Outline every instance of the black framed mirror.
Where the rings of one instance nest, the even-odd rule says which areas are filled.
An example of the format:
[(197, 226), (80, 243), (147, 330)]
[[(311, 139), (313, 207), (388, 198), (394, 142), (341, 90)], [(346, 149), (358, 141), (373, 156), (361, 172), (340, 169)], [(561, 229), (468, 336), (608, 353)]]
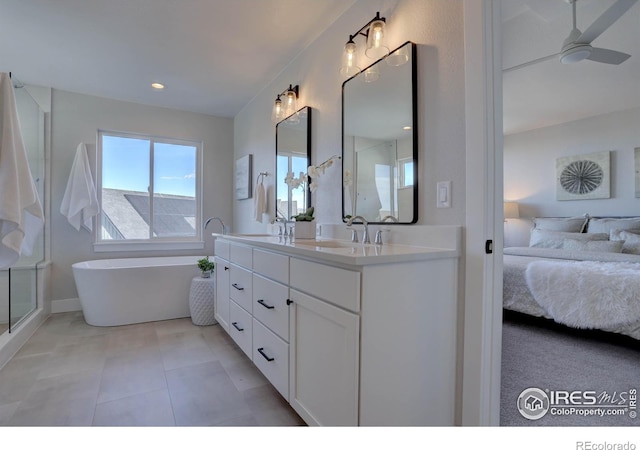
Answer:
[(304, 212), (311, 204), (311, 193), (307, 182), (297, 186), (288, 184), (286, 180), (289, 173), (297, 178), (301, 172), (306, 174), (311, 160), (311, 107), (304, 107), (288, 118), (283, 120), (276, 125), (276, 189), (275, 216), (277, 220), (283, 219), (290, 221), (291, 217)]
[(386, 216), (392, 216), (404, 224), (415, 223), (418, 218), (418, 140), (417, 117), (417, 52), (415, 43), (407, 42), (386, 56), (347, 80), (342, 84), (343, 190), (343, 220), (356, 215), (362, 216), (370, 223), (381, 223)]

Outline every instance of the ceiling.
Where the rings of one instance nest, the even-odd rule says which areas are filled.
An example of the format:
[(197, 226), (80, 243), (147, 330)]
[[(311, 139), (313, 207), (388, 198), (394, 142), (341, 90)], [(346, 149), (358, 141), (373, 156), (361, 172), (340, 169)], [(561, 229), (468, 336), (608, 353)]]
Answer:
[[(608, 29), (593, 41), (593, 46), (620, 51), (633, 56), (618, 66), (585, 60), (574, 64), (562, 64), (556, 58), (503, 73), (504, 103), (504, 133), (510, 134), (612, 112), (640, 107), (640, 6), (639, 1)], [(503, 28), (503, 68), (509, 68), (559, 52), (572, 27), (572, 8), (567, 0), (502, 0)], [(598, 17), (613, 4), (616, 0), (577, 0), (577, 27), (583, 31)]]
[[(0, 0), (0, 71), (11, 72), (19, 82), (105, 97), (232, 118), (301, 52), (353, 4), (354, 0)], [(633, 55), (630, 59), (618, 66), (585, 61), (566, 66), (554, 59), (504, 73), (504, 132), (509, 134), (640, 106), (640, 6), (636, 3), (628, 12), (593, 42), (595, 46), (618, 50)], [(571, 27), (571, 6), (567, 0), (502, 0), (503, 26), (503, 67), (508, 68), (558, 52)], [(577, 0), (577, 27), (583, 30), (616, 0)], [(164, 91), (155, 91), (149, 86), (154, 80), (166, 84)]]
[[(354, 0), (0, 0), (0, 72), (10, 72), (20, 83), (51, 87), (63, 90), (225, 117), (233, 117), (296, 57), (353, 4)], [(158, 81), (167, 87), (162, 91), (153, 90), (149, 84)]]

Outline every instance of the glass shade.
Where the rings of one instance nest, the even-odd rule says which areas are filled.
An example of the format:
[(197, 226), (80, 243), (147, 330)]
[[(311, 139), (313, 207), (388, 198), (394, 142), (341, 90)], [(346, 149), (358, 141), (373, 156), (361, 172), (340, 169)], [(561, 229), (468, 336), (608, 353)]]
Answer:
[(377, 60), (386, 56), (389, 54), (389, 49), (385, 43), (385, 22), (381, 20), (374, 20), (369, 27), (367, 35), (367, 40), (365, 54), (369, 58)]
[(379, 79), (380, 74), (379, 70), (378, 65), (374, 65), (367, 68), (364, 72), (364, 76), (363, 81), (369, 83), (369, 82), (373, 82)]
[(297, 105), (297, 96), (294, 90), (290, 89), (285, 93), (284, 108), (284, 118), (289, 117), (295, 114), (298, 110)]
[(355, 62), (356, 53), (356, 44), (351, 40), (346, 43), (343, 55), (342, 64), (340, 71), (341, 74), (346, 75), (350, 77), (360, 72), (361, 69), (357, 66)]
[(400, 48), (389, 54), (385, 60), (389, 66), (399, 66), (408, 62), (409, 58), (409, 49), (405, 46), (400, 47)]
[(285, 118), (283, 105), (282, 104), (282, 100), (280, 99), (280, 95), (278, 95), (275, 101), (273, 110), (272, 115), (272, 119), (274, 123), (278, 123), (279, 122), (283, 119)]

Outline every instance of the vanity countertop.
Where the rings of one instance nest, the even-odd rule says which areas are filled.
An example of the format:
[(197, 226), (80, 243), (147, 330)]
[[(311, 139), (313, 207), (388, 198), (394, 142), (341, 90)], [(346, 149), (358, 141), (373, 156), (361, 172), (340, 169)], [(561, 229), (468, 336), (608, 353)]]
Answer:
[(459, 251), (455, 249), (440, 248), (395, 244), (389, 243), (382, 245), (354, 243), (344, 240), (322, 238), (318, 239), (291, 239), (281, 236), (254, 234), (225, 234), (211, 233), (217, 239), (224, 239), (234, 242), (246, 244), (265, 249), (283, 252), (293, 255), (349, 265), (360, 266), (375, 264), (384, 264), (411, 261), (452, 258), (459, 257)]

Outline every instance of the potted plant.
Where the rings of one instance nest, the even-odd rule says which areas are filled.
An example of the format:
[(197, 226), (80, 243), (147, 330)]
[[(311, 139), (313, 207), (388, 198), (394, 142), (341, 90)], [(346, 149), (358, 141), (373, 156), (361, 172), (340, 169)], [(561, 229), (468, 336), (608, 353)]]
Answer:
[(210, 261), (208, 256), (206, 257), (201, 259), (197, 261), (197, 265), (198, 267), (201, 271), (201, 276), (204, 278), (210, 278), (211, 274), (215, 267), (215, 263), (212, 261)]
[(295, 238), (302, 239), (314, 239), (316, 236), (316, 227), (314, 222), (314, 208), (315, 207), (311, 206), (303, 213), (293, 216), (292, 219), (294, 219), (296, 223), (294, 229), (294, 234)]

